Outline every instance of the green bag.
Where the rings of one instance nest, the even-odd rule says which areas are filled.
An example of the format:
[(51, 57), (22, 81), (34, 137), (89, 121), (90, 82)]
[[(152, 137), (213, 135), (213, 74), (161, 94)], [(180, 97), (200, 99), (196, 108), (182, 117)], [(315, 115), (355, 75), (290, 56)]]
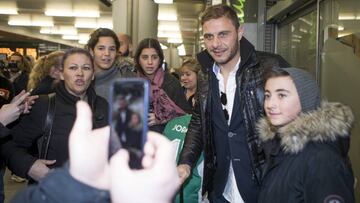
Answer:
[[(176, 161), (178, 162), (179, 157), (183, 146), (186, 133), (191, 119), (191, 115), (187, 115), (179, 117), (173, 119), (168, 122), (164, 130), (163, 134), (176, 145)], [(201, 189), (203, 174), (203, 155), (202, 153), (196, 165), (196, 166), (193, 170), (191, 175), (183, 185), (183, 202), (188, 203), (197, 203), (201, 202)], [(178, 193), (174, 202), (180, 203), (180, 194)]]

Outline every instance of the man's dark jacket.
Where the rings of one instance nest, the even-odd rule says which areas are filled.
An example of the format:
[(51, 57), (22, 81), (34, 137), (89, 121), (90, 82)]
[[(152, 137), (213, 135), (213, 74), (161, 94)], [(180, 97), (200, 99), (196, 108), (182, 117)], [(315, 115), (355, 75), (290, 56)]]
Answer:
[[(240, 96), (240, 108), (247, 132), (246, 138), (251, 157), (252, 175), (255, 180), (260, 184), (261, 168), (264, 162), (264, 155), (260, 141), (255, 131), (256, 122), (263, 114), (263, 102), (264, 86), (263, 75), (265, 67), (270, 67), (274, 66), (283, 67), (289, 67), (288, 63), (278, 55), (262, 52), (256, 52), (253, 45), (243, 37), (240, 41), (240, 49), (241, 61), (236, 77), (237, 90)], [(187, 164), (192, 167), (196, 165), (197, 160), (203, 149), (205, 153), (204, 162), (204, 175), (202, 193), (211, 192), (213, 178), (217, 167), (216, 152), (214, 140), (214, 135), (212, 130), (213, 122), (212, 124), (211, 99), (212, 89), (211, 85), (212, 69), (214, 61), (206, 49), (198, 54), (197, 58), (202, 67), (198, 74), (198, 79), (195, 108), (193, 112), (191, 122), (190, 122), (179, 164)]]

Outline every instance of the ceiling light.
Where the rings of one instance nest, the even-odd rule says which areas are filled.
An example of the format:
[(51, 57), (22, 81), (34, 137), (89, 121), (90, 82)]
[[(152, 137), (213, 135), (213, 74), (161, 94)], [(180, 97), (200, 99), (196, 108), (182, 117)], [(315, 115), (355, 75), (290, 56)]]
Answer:
[(87, 40), (79, 40), (78, 43), (81, 44), (87, 44)]
[(50, 17), (42, 16), (38, 15), (22, 14), (23, 15), (9, 16), (9, 19), (8, 24), (14, 26), (37, 26), (50, 27), (54, 26), (53, 19)]
[(175, 5), (171, 5), (161, 4), (159, 5), (158, 16), (158, 20), (171, 21), (176, 21), (177, 19), (177, 12), (174, 6)]
[(76, 35), (64, 35), (63, 34), (62, 39), (67, 40), (79, 40), (79, 37)]
[(178, 44), (183, 43), (183, 40), (180, 38), (168, 38), (167, 42), (169, 43), (173, 43)]
[(355, 20), (356, 18), (356, 16), (354, 15), (339, 15), (338, 19), (341, 20)]
[(181, 45), (177, 47), (179, 57), (180, 56), (185, 56), (186, 54), (185, 48), (183, 44), (181, 44)]
[(45, 15), (50, 16), (74, 17), (100, 17), (100, 13), (99, 10), (98, 5), (93, 5), (86, 3), (87, 2), (83, 3), (72, 4), (72, 2), (67, 0), (64, 0), (60, 1), (51, 1), (47, 2), (45, 11)]
[(17, 15), (18, 13), (16, 3), (15, 1), (6, 1), (2, 0), (0, 3), (0, 14), (13, 15)]
[(176, 21), (159, 21), (158, 28), (159, 31), (180, 31), (180, 27), (178, 22)]
[(182, 38), (182, 37), (181, 33), (177, 32), (165, 31), (158, 31), (157, 37), (162, 38)]
[(54, 26), (56, 27), (43, 28), (43, 26), (40, 30), (40, 33), (43, 34), (50, 34), (67, 35), (77, 35), (77, 29), (71, 26)]
[(173, 2), (173, 0), (154, 0), (155, 3), (162, 4), (172, 4)]
[(16, 1), (12, 1), (2, 0), (0, 3), (0, 14), (11, 15), (16, 15), (18, 14), (16, 5)]
[(111, 17), (102, 17), (97, 19), (95, 18), (76, 18), (74, 26), (78, 28), (98, 28), (102, 27), (103, 28), (107, 28), (112, 29), (113, 27), (113, 25)]

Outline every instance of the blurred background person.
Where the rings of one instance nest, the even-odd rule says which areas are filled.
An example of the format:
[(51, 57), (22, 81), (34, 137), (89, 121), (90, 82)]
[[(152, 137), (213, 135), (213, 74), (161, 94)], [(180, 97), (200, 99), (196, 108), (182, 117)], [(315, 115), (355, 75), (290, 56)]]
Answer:
[(123, 33), (118, 33), (117, 37), (118, 37), (120, 44), (118, 55), (116, 62), (117, 66), (121, 69), (123, 68), (127, 69), (131, 69), (132, 71), (136, 71), (134, 63), (134, 60), (132, 56), (132, 46), (131, 39), (130, 35)]
[(176, 117), (181, 116), (191, 111), (191, 107), (187, 103), (183, 90), (179, 81), (169, 73), (163, 70), (162, 66), (164, 59), (164, 55), (159, 42), (155, 39), (147, 38), (142, 40), (139, 44), (135, 54), (135, 61), (139, 76), (148, 79), (151, 85), (150, 100), (150, 107), (148, 117), (148, 121), (149, 129), (158, 132), (162, 133), (168, 121)]
[(32, 95), (48, 94), (55, 91), (55, 85), (60, 82), (61, 64), (61, 59), (64, 54), (64, 51), (56, 51), (44, 56), (37, 60), (30, 74), (29, 79), (27, 86), (28, 91), (32, 90)]
[(184, 61), (181, 66), (179, 70), (180, 74), (180, 80), (185, 90), (185, 95), (187, 100), (192, 107), (194, 106), (195, 102), (194, 96), (196, 91), (197, 85), (197, 75), (201, 67), (197, 60), (194, 58), (189, 58)]
[(26, 89), (31, 68), (29, 63), (24, 57), (24, 56), (17, 52), (15, 52), (9, 57), (8, 68), (9, 72), (8, 73), (8, 79), (12, 82), (13, 86), (14, 86), (15, 94), (19, 94), (21, 91)]
[[(23, 177), (29, 177), (37, 181), (44, 177), (49, 171), (52, 168), (61, 166), (68, 158), (68, 137), (76, 116), (76, 110), (75, 105), (77, 101), (82, 100), (87, 102), (94, 113), (92, 118), (94, 129), (108, 125), (108, 104), (106, 100), (96, 95), (91, 83), (94, 78), (94, 73), (93, 60), (89, 52), (84, 49), (74, 48), (66, 51), (62, 59), (61, 82), (56, 86), (55, 93), (55, 105), (53, 118), (51, 119), (52, 127), (50, 131), (51, 137), (49, 137), (48, 145), (44, 146), (42, 142), (41, 149), (37, 145), (38, 139), (44, 135), (45, 121), (50, 111), (49, 109), (49, 95), (41, 95), (34, 105), (30, 114), (25, 115), (15, 127), (10, 131), (13, 138), (13, 146), (7, 150), (6, 159), (8, 168), (17, 175)], [(43, 156), (44, 149), (48, 151), (43, 157), (39, 158), (39, 154)], [(28, 151), (37, 148), (37, 151)]]

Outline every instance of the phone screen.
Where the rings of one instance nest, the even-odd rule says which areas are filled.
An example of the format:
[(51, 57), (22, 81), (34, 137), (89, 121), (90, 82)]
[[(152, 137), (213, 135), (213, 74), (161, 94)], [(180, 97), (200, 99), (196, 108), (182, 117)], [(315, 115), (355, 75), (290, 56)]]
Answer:
[(109, 115), (110, 117), (111, 135), (109, 148), (109, 155), (111, 156), (121, 148), (127, 149), (130, 155), (130, 168), (141, 168), (141, 161), (143, 154), (143, 148), (146, 141), (147, 127), (149, 90), (148, 81), (141, 78), (121, 78), (113, 82), (111, 86), (110, 102), (110, 111)]

